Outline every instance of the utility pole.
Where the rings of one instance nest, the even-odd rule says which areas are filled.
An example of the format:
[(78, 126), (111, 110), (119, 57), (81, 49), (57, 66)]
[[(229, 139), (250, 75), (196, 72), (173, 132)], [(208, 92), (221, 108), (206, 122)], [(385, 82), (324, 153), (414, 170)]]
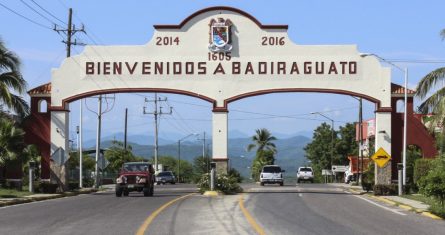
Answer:
[(158, 98), (157, 93), (155, 93), (155, 97), (154, 100), (149, 100), (145, 97), (145, 103), (154, 102), (154, 111), (152, 112), (147, 112), (147, 107), (143, 106), (143, 114), (150, 114), (154, 115), (155, 123), (155, 137), (154, 156), (154, 160), (155, 170), (157, 173), (158, 169), (158, 120), (158, 116), (165, 115), (171, 115), (172, 113), (172, 107), (170, 107), (170, 112), (166, 113), (162, 111), (162, 107), (160, 104), (158, 108), (158, 103), (161, 102), (165, 102), (167, 101), (167, 97), (163, 98)]
[(204, 166), (203, 165), (204, 171), (209, 171), (209, 167), (208, 166), (209, 164), (206, 158), (206, 133), (204, 130), (203, 134), (203, 138), (201, 139), (198, 138), (198, 140), (202, 140), (203, 141), (202, 148), (202, 158)]
[(80, 99), (80, 111), (79, 131), (79, 171), (79, 188), (83, 188), (83, 148), (82, 143), (83, 137), (82, 133), (83, 117), (83, 109), (82, 105), (83, 99)]
[[(63, 41), (62, 42), (67, 45), (66, 46), (66, 56), (68, 59), (71, 55), (71, 46), (74, 45), (84, 46), (86, 44), (78, 42), (75, 39), (73, 43), (72, 41), (72, 37), (75, 33), (79, 32), (86, 33), (84, 29), (84, 25), (82, 25), (81, 29), (77, 30), (73, 24), (72, 23), (72, 8), (69, 8), (68, 17), (68, 24), (66, 29), (58, 29), (56, 24), (55, 26), (54, 24), (54, 29), (53, 30), (60, 34), (60, 32), (64, 33), (67, 39)], [(83, 99), (80, 99), (80, 121), (78, 133), (78, 140), (79, 162), (79, 188), (83, 188), (83, 181), (82, 177), (83, 171), (83, 164), (82, 142), (83, 138), (82, 131), (82, 105)]]
[(205, 149), (206, 136), (206, 132), (204, 130), (203, 135), (203, 161), (206, 165), (206, 169), (208, 169), (206, 158)]
[(125, 122), (124, 137), (124, 149), (127, 150), (127, 122), (128, 112), (128, 108), (126, 108), (125, 111)]
[[(95, 182), (94, 187), (98, 188), (100, 184), (99, 171), (99, 160), (101, 151), (100, 147), (101, 143), (101, 129), (102, 115), (112, 110), (114, 106), (114, 102), (110, 108), (108, 103), (108, 99), (110, 99), (114, 100), (116, 96), (112, 97), (106, 97), (108, 96), (103, 97), (103, 95), (99, 95), (99, 97), (92, 97), (93, 99), (98, 98), (98, 108), (97, 112), (92, 110), (88, 107), (87, 103), (85, 103), (87, 109), (97, 115), (98, 120), (97, 125), (96, 147), (95, 160)], [(106, 103), (106, 107), (105, 110), (102, 110), (102, 100), (105, 99)], [(104, 161), (102, 157), (102, 165), (103, 163), (102, 168), (104, 165)]]
[(363, 120), (362, 101), (363, 101), (361, 97), (359, 100), (359, 109), (358, 120), (360, 124), (360, 130), (359, 134), (360, 142), (359, 154), (361, 163), (359, 164), (361, 165), (358, 172), (359, 173), (358, 176), (359, 176), (358, 180), (359, 184), (362, 184), (363, 176)]
[(99, 188), (99, 169), (98, 164), (100, 151), (101, 127), (102, 108), (102, 95), (100, 95), (98, 99), (98, 116), (97, 114), (98, 120), (97, 134), (96, 145), (95, 164), (95, 187), (96, 189)]
[(71, 53), (71, 46), (74, 45), (78, 45), (83, 46), (86, 44), (78, 42), (75, 39), (73, 43), (72, 41), (72, 37), (75, 33), (80, 32), (86, 33), (84, 29), (84, 25), (82, 25), (81, 29), (76, 29), (75, 25), (72, 24), (72, 8), (69, 8), (68, 20), (68, 24), (66, 29), (58, 29), (56, 24), (53, 30), (57, 32), (58, 33), (62, 32), (66, 35), (67, 39), (66, 41), (64, 40), (65, 41), (61, 41), (66, 44), (66, 53), (67, 51), (66, 57), (70, 57)]

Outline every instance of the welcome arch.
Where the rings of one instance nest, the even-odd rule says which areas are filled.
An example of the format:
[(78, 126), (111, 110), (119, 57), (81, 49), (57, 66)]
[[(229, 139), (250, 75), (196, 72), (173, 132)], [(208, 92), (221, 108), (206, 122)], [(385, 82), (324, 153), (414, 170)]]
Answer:
[[(68, 149), (68, 140), (63, 133), (68, 133), (69, 102), (88, 96), (107, 93), (138, 92), (158, 92), (188, 95), (205, 100), (213, 104), (212, 116), (213, 160), (217, 162), (218, 171), (227, 170), (228, 106), (231, 102), (247, 97), (264, 94), (282, 92), (318, 92), (350, 95), (363, 98), (376, 104), (376, 133), (385, 133), (376, 135), (376, 148), (382, 147), (391, 155), (391, 88), (390, 69), (382, 66), (375, 57), (362, 57), (355, 45), (299, 45), (292, 42), (287, 33), (288, 25), (264, 25), (246, 12), (230, 7), (211, 7), (196, 12), (177, 25), (155, 25), (153, 38), (146, 45), (128, 46), (87, 46), (81, 54), (65, 59), (60, 67), (52, 71), (51, 93), (44, 98), (50, 102), (47, 133), (50, 137), (49, 153), (53, 154), (59, 148)], [(378, 170), (375, 181), (380, 184), (389, 184), (391, 180), (391, 164), (384, 168)]]

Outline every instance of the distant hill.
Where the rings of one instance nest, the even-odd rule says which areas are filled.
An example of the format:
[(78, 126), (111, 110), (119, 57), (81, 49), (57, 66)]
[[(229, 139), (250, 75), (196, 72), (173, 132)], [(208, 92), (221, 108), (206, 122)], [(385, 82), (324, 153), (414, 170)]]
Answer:
[[(305, 164), (304, 150), (303, 149), (311, 140), (310, 138), (303, 136), (296, 136), (288, 138), (280, 139), (274, 141), (277, 147), (276, 164), (281, 165), (286, 171), (286, 175), (293, 176), (299, 166)], [(235, 138), (229, 139), (228, 144), (229, 166), (236, 169), (245, 177), (248, 178), (250, 174), (250, 170), (249, 168), (255, 155), (255, 149), (248, 153), (246, 149), (251, 142), (250, 136), (249, 138)], [(195, 141), (185, 141), (181, 143), (181, 159), (192, 162), (195, 157), (202, 156), (202, 143)], [(138, 138), (138, 136), (130, 136), (128, 144), (132, 146), (134, 154), (149, 159), (153, 157), (154, 146), (152, 145), (140, 144), (140, 140), (136, 142), (130, 141)], [(178, 147), (177, 142), (172, 143), (172, 142), (159, 140), (159, 156), (169, 156), (178, 157)], [(111, 146), (112, 140), (104, 140), (101, 144), (102, 148), (107, 148)], [(211, 156), (211, 141), (209, 141), (206, 152)], [(94, 140), (93, 144), (89, 144), (91, 149), (94, 145)]]

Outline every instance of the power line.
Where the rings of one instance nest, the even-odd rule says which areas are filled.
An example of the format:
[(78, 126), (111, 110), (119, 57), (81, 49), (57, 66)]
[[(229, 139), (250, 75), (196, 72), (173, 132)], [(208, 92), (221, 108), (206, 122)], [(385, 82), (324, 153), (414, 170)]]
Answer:
[(57, 20), (63, 24), (67, 25), (67, 23), (66, 23), (60, 19), (44, 8), (36, 2), (33, 0), (31, 0), (34, 4), (38, 6), (38, 7), (49, 15), (53, 17), (53, 18)]
[(30, 9), (37, 14), (51, 23), (56, 25), (58, 24), (56, 24), (51, 20), (36, 10), (31, 6), (23, 0), (20, 0), (22, 3)]
[(6, 9), (20, 17), (21, 17), (34, 24), (43, 28), (47, 29), (52, 30), (51, 28), (46, 26), (43, 24), (37, 22), (17, 12), (1, 3), (0, 2), (0, 6), (1, 6)]
[(445, 64), (445, 60), (430, 60), (412, 59), (388, 59), (387, 61), (393, 62), (398, 63), (396, 62), (405, 63), (424, 63), (429, 64), (427, 63), (433, 64), (437, 63), (438, 64)]

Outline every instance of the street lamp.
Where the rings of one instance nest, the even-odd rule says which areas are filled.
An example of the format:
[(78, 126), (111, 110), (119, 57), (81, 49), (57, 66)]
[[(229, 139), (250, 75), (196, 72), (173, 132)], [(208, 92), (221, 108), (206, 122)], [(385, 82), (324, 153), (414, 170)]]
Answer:
[[(362, 116), (362, 98), (359, 98), (352, 96), (351, 97), (359, 101), (359, 125), (358, 123), (359, 129), (359, 155), (357, 160), (357, 164), (358, 182), (359, 183), (361, 184), (362, 180), (363, 169), (363, 132), (362, 121), (363, 123)], [(360, 174), (360, 166), (362, 172)], [(359, 160), (361, 160), (361, 165), (360, 165)]]
[(332, 165), (334, 150), (334, 120), (323, 114), (319, 112), (311, 112), (311, 114), (316, 114), (320, 115), (324, 117), (332, 122), (332, 129), (331, 133), (332, 131), (331, 142), (332, 142), (331, 151), (330, 167), (332, 170)]
[(178, 140), (178, 163), (177, 170), (178, 168), (177, 178), (178, 184), (180, 181), (180, 154), (181, 154), (180, 150), (181, 146), (181, 141), (182, 141), (191, 136), (195, 136), (199, 134), (193, 133), (191, 134), (190, 134)]
[(374, 56), (380, 60), (390, 65), (404, 73), (404, 116), (403, 137), (403, 161), (402, 159), (403, 167), (403, 185), (406, 185), (406, 160), (407, 130), (407, 93), (408, 73), (408, 68), (402, 68), (391, 62), (375, 54), (371, 53), (363, 53), (365, 54), (360, 54), (361, 57), (372, 56)]

